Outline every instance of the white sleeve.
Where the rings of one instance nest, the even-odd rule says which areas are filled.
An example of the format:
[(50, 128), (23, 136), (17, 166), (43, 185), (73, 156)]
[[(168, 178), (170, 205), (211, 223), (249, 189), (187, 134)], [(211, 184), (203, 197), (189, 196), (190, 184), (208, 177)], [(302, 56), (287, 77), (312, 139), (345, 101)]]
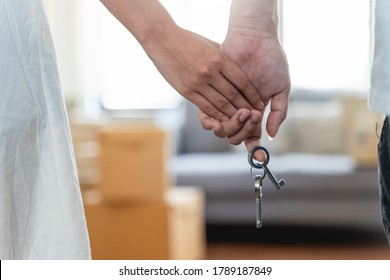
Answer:
[(369, 101), (369, 107), (374, 111), (388, 115), (390, 115), (390, 1), (386, 0), (376, 0), (375, 13), (375, 40), (374, 55), (371, 76), (371, 89)]

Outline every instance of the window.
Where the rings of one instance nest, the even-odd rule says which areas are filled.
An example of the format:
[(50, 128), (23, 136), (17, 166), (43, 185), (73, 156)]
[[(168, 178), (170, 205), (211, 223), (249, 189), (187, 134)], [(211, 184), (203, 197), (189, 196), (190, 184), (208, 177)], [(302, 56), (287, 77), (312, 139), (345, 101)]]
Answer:
[(321, 91), (358, 92), (367, 92), (369, 84), (371, 41), (371, 0), (283, 0), (281, 11), (282, 42), (289, 62), (291, 78), (293, 87), (301, 89)]

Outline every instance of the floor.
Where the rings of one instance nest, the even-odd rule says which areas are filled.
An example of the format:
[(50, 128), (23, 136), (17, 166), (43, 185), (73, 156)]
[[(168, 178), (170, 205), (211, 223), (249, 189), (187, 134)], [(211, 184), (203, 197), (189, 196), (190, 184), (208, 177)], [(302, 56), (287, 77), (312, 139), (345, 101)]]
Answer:
[(363, 260), (390, 260), (390, 248), (385, 237), (382, 232), (371, 232), (366, 230), (349, 228), (329, 228), (307, 227), (271, 227), (263, 228), (259, 230), (255, 228), (246, 226), (207, 226), (207, 237), (208, 241), (207, 252), (207, 258), (211, 260), (251, 260), (255, 259), (278, 260)]

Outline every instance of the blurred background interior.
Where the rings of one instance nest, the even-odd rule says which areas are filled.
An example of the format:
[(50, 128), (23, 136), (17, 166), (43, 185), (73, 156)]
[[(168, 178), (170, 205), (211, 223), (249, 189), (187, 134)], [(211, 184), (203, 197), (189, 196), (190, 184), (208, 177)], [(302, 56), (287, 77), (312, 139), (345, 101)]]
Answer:
[[(276, 191), (265, 178), (263, 192), (263, 229), (255, 228), (255, 196), (253, 182), (244, 145), (232, 146), (201, 128), (196, 115), (196, 108), (181, 98), (160, 75), (136, 41), (105, 9), (98, 0), (46, 0), (47, 8), (57, 53), (63, 91), (69, 114), (81, 186), (94, 259), (368, 259), (390, 259), (388, 248), (381, 226), (377, 177), (376, 148), (382, 117), (367, 110), (366, 99), (370, 82), (370, 62), (372, 46), (372, 30), (371, 0), (280, 0), (280, 37), (290, 64), (292, 87), (288, 117), (275, 140), (269, 143), (264, 132), (262, 143), (271, 153), (269, 167), (278, 179), (283, 178), (287, 183), (284, 189)], [(228, 21), (230, 0), (162, 0), (179, 25), (221, 43), (225, 35)]]

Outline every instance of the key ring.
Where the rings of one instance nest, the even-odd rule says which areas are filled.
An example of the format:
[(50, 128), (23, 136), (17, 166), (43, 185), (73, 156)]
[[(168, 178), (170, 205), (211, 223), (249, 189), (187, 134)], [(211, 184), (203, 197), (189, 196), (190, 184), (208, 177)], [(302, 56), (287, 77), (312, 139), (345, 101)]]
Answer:
[[(248, 154), (248, 161), (251, 166), (252, 167), (257, 169), (263, 169), (263, 167), (266, 167), (269, 161), (270, 157), (268, 150), (265, 147), (261, 146), (254, 146)], [(255, 163), (253, 160), (253, 156), (256, 151), (259, 151), (257, 150), (261, 150), (265, 152), (266, 156), (266, 160), (262, 163)], [(252, 168), (251, 168), (251, 172), (253, 175), (252, 171)]]
[(250, 172), (252, 176), (256, 181), (257, 178), (261, 178), (259, 179), (262, 180), (265, 178), (266, 174), (266, 173), (263, 169), (263, 174), (258, 175), (254, 174), (252, 165), (250, 168)]

